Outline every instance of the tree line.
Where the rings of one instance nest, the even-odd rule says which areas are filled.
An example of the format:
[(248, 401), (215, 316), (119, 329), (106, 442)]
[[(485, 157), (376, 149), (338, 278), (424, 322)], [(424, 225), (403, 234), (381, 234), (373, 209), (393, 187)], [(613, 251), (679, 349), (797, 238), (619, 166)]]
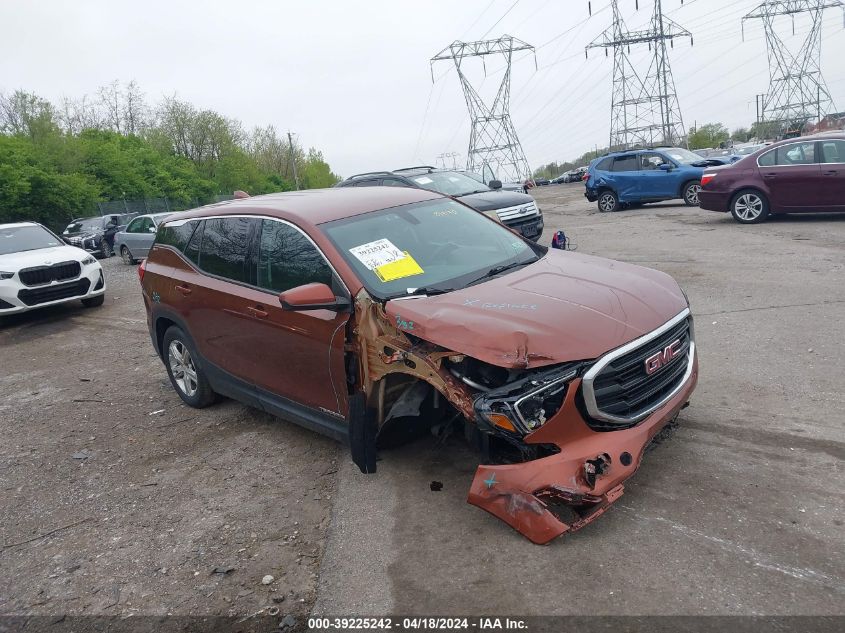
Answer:
[(96, 214), (96, 202), (166, 197), (174, 208), (186, 208), (241, 189), (253, 195), (296, 189), (328, 187), (339, 181), (317, 148), (304, 149), (294, 138), (270, 125), (246, 130), (240, 121), (170, 96), (152, 105), (135, 81), (122, 85), (116, 81), (100, 88), (95, 95), (53, 102), (23, 90), (0, 94), (0, 222), (33, 220), (61, 230), (72, 218)]

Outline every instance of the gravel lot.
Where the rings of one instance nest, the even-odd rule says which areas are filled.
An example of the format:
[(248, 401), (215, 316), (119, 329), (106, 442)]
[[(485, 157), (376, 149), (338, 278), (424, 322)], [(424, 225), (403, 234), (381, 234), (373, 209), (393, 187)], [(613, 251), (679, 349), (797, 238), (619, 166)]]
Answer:
[[(201, 412), (181, 406), (148, 339), (135, 271), (114, 258), (104, 263), (109, 287), (104, 307), (64, 306), (10, 318), (0, 325), (0, 463), (0, 614), (252, 614), (274, 606), (302, 621), (306, 613), (536, 614), (845, 614), (845, 543), (842, 460), (845, 455), (845, 318), (845, 217), (785, 217), (760, 226), (739, 226), (723, 215), (666, 203), (604, 216), (583, 199), (581, 185), (559, 185), (536, 191), (547, 220), (546, 244), (557, 227), (566, 230), (579, 250), (658, 268), (675, 276), (691, 296), (701, 357), (700, 385), (674, 436), (651, 453), (613, 511), (580, 532), (540, 548), (464, 500), (477, 462), (458, 440), (439, 445), (428, 439), (383, 454), (378, 474), (365, 478), (348, 460), (345, 449), (324, 438), (228, 400)], [(431, 492), (431, 480), (443, 482), (443, 491)]]

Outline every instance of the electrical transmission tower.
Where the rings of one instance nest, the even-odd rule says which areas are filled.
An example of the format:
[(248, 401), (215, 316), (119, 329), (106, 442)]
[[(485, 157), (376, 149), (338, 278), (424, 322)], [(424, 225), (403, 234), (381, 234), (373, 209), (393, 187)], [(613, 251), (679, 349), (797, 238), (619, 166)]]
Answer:
[[(509, 109), (512, 59), (513, 54), (520, 51), (534, 51), (534, 47), (516, 38), (504, 34), (500, 39), (469, 42), (456, 41), (432, 58), (430, 62), (433, 68), (434, 61), (452, 60), (458, 74), (471, 119), (471, 130), (467, 160), (467, 169), (482, 173), (484, 165), (489, 165), (500, 180), (524, 180), (532, 175), (511, 119)], [(490, 55), (502, 56), (506, 62), (505, 72), (492, 105), (486, 104), (463, 71), (462, 64), (466, 58), (481, 57), (486, 72), (485, 57)]]
[[(622, 149), (663, 145), (675, 145), (686, 142), (684, 125), (669, 62), (666, 42), (673, 46), (673, 39), (680, 37), (692, 37), (691, 33), (664, 15), (662, 9), (662, 0), (655, 0), (653, 17), (648, 29), (637, 31), (628, 30), (621, 15), (617, 0), (611, 0), (613, 15), (613, 25), (588, 46), (587, 50), (594, 48), (604, 48), (606, 55), (612, 48), (614, 59), (610, 140), (610, 149)], [(643, 75), (639, 72), (630, 59), (631, 46), (647, 44), (652, 54), (648, 69)]]
[[(780, 136), (790, 133), (794, 134), (802, 132), (809, 122), (817, 117), (819, 121), (833, 109), (833, 102), (820, 70), (822, 17), (825, 9), (845, 6), (840, 0), (770, 0), (761, 4), (742, 18), (743, 32), (746, 20), (761, 19), (764, 24), (769, 62), (770, 80), (768, 92), (763, 96), (762, 106), (759, 110), (760, 122), (769, 124), (768, 133)], [(795, 14), (809, 13), (811, 28), (800, 48), (793, 54), (775, 30), (775, 18), (779, 16), (791, 16), (793, 35)]]

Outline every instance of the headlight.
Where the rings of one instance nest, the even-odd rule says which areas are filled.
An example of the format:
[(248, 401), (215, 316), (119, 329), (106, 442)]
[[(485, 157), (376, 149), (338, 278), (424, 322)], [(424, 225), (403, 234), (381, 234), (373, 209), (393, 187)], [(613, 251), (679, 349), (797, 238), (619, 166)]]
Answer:
[(14, 276), (15, 272), (4, 272), (0, 271), (0, 280), (5, 280), (10, 279)]
[(82, 265), (85, 266), (93, 264), (97, 261), (96, 260), (93, 256), (89, 256), (84, 259), (81, 262)]
[(474, 408), (480, 419), (507, 431), (526, 434), (536, 430), (557, 413), (562, 406), (569, 384), (578, 374), (578, 369), (569, 366), (540, 373), (484, 394), (475, 401)]

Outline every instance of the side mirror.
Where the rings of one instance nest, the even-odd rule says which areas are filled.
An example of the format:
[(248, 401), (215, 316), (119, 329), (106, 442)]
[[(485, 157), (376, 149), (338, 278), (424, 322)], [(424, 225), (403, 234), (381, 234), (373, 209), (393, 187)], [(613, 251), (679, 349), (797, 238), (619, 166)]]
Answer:
[(294, 311), (303, 311), (323, 309), (341, 312), (346, 309), (350, 304), (349, 300), (343, 297), (337, 297), (328, 285), (321, 283), (311, 283), (282, 292), (279, 296), (280, 303), (285, 310)]
[(488, 184), (488, 185), (491, 189), (496, 190), (502, 189), (502, 182), (499, 180), (491, 180)]
[(672, 170), (673, 166), (671, 164), (667, 163), (662, 163), (659, 167), (660, 170), (667, 171), (667, 172)]

